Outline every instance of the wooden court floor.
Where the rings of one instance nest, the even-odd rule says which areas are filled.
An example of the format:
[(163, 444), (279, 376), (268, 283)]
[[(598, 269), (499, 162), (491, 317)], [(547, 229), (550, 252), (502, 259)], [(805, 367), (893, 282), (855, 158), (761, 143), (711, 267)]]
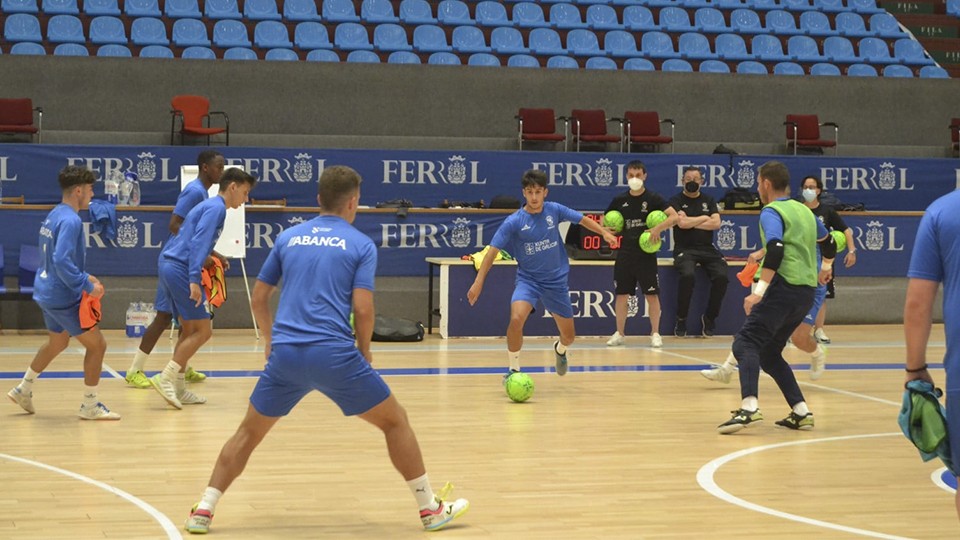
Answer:
[[(602, 338), (580, 338), (570, 353), (571, 372), (562, 378), (553, 373), (549, 339), (526, 340), (522, 362), (538, 385), (529, 403), (509, 403), (500, 384), (506, 354), (501, 340), (442, 340), (434, 336), (415, 344), (374, 344), (374, 360), (413, 421), (435, 489), (448, 480), (456, 485), (455, 494), (471, 499), (470, 512), (436, 537), (564, 539), (599, 538), (958, 538), (960, 531), (951, 493), (935, 484), (939, 462), (923, 463), (896, 425), (902, 387), (903, 336), (901, 326), (833, 326), (826, 374), (814, 384), (809, 380), (805, 355), (787, 350), (817, 423), (813, 432), (794, 432), (773, 426), (789, 410), (770, 378), (762, 379), (760, 403), (767, 422), (731, 436), (717, 435), (715, 429), (739, 403), (739, 387), (707, 381), (697, 371), (726, 357), (731, 338), (666, 338), (663, 350), (650, 350), (647, 338), (629, 338), (626, 347), (606, 348)], [(81, 396), (81, 354), (75, 343), (34, 386), (35, 416), (4, 400), (0, 412), (0, 539), (179, 538), (186, 514), (203, 489), (220, 448), (241, 418), (264, 357), (251, 331), (219, 331), (193, 362), (212, 377), (191, 389), (207, 397), (209, 403), (174, 411), (153, 390), (135, 390), (107, 373), (101, 384), (101, 400), (124, 417), (116, 423), (83, 422), (75, 416)], [(322, 395), (312, 395), (279, 424), (254, 455), (245, 472), (220, 501), (211, 532), (215, 538), (248, 539), (285, 538), (423, 538), (409, 489), (390, 465), (380, 432), (356, 419), (346, 418)], [(21, 336), (0, 334), (0, 388), (4, 393), (17, 382), (43, 336)], [(106, 362), (112, 370), (126, 370), (138, 341), (110, 331)], [(147, 370), (156, 371), (170, 358), (172, 342), (162, 338)], [(944, 349), (943, 328), (935, 327), (928, 360), (939, 365)], [(940, 368), (932, 374), (943, 384)]]

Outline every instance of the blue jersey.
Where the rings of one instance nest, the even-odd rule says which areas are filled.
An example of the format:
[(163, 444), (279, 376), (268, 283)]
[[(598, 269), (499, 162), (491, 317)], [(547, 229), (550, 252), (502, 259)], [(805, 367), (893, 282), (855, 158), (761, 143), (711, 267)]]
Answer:
[(955, 191), (936, 200), (927, 209), (919, 226), (908, 272), (908, 277), (943, 283), (943, 311), (946, 340), (946, 355), (944, 361), (947, 374), (947, 390), (960, 390), (960, 371), (960, 344), (956, 341), (960, 333), (960, 191)]
[(504, 250), (514, 257), (518, 264), (518, 277), (541, 284), (566, 283), (569, 272), (569, 261), (558, 228), (560, 222), (566, 221), (578, 223), (584, 218), (582, 214), (558, 203), (544, 202), (541, 213), (530, 214), (523, 208), (507, 217), (494, 236), (490, 244), (497, 249)]
[(188, 273), (188, 278), (190, 283), (200, 284), (202, 267), (205, 260), (211, 253), (222, 232), (226, 214), (226, 207), (224, 199), (220, 195), (208, 199), (195, 207), (189, 212), (177, 235), (171, 237), (161, 251), (160, 261), (172, 261), (180, 264)]
[(66, 308), (77, 304), (80, 300), (82, 291), (93, 292), (93, 283), (89, 281), (89, 275), (85, 270), (85, 248), (82, 222), (77, 212), (71, 206), (61, 203), (50, 212), (41, 225), (39, 237), (39, 246), (41, 253), (41, 265), (35, 277), (33, 297), (39, 304), (51, 308)]
[(275, 287), (282, 277), (283, 283), (272, 333), (272, 344), (308, 344), (353, 345), (354, 341), (349, 322), (352, 305), (352, 291), (359, 288), (373, 291), (377, 257), (376, 248), (371, 240), (340, 217), (325, 215), (285, 230), (279, 235), (258, 276), (258, 280)]
[(209, 198), (208, 190), (204, 185), (201, 179), (197, 178), (186, 185), (178, 196), (173, 213), (173, 214), (185, 219), (191, 210), (196, 206)]

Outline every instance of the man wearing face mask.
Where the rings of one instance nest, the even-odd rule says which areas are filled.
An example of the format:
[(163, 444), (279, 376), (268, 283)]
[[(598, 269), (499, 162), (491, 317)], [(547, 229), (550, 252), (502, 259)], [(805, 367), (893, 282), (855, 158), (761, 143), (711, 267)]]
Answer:
[(642, 251), (639, 246), (639, 236), (647, 230), (646, 221), (648, 214), (657, 210), (665, 212), (669, 218), (650, 230), (651, 236), (657, 238), (676, 223), (677, 214), (659, 194), (650, 191), (645, 187), (646, 169), (642, 161), (632, 161), (626, 166), (629, 191), (615, 197), (608, 207), (607, 212), (615, 210), (624, 216), (621, 247), (618, 251), (614, 268), (616, 331), (607, 342), (607, 346), (621, 346), (624, 341), (628, 296), (636, 294), (638, 283), (647, 303), (651, 327), (651, 347), (658, 348), (662, 346), (662, 339), (659, 333), (660, 306), (657, 255)]
[(703, 177), (699, 167), (684, 167), (682, 179), (685, 188), (668, 202), (677, 213), (678, 217), (674, 231), (674, 266), (679, 274), (677, 315), (675, 336), (682, 337), (687, 335), (687, 318), (694, 287), (696, 265), (700, 265), (706, 272), (711, 282), (709, 301), (705, 312), (702, 316), (702, 335), (706, 337), (714, 336), (715, 320), (719, 314), (728, 283), (727, 264), (721, 253), (713, 244), (713, 232), (721, 227), (721, 219), (716, 201), (710, 196), (700, 192)]

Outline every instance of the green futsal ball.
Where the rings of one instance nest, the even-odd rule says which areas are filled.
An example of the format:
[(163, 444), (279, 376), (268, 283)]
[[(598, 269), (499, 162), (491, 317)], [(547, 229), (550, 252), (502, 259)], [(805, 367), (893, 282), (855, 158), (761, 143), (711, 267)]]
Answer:
[(846, 249), (847, 245), (846, 236), (842, 231), (835, 230), (830, 233), (834, 240), (836, 244), (838, 254)]
[(618, 233), (622, 231), (624, 224), (624, 218), (620, 211), (612, 210), (603, 215), (602, 225), (610, 229), (615, 233)]
[(506, 394), (513, 402), (524, 402), (531, 398), (534, 392), (534, 383), (531, 377), (525, 373), (521, 372), (514, 372), (508, 376), (505, 385)]
[(657, 226), (667, 220), (667, 216), (665, 212), (658, 210), (654, 210), (648, 214), (646, 220), (646, 224), (647, 228), (653, 228)]
[(647, 253), (657, 253), (660, 249), (662, 242), (658, 236), (653, 244), (654, 238), (649, 231), (644, 231), (640, 236), (638, 244), (641, 250)]

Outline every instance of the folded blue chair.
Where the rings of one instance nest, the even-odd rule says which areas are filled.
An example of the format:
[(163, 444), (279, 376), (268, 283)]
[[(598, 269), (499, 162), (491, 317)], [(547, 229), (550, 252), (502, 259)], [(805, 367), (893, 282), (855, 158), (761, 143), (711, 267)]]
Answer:
[(11, 55), (46, 55), (46, 51), (44, 47), (38, 43), (28, 42), (19, 42), (13, 44), (9, 51)]
[(550, 8), (549, 22), (552, 27), (562, 29), (569, 29), (584, 28), (587, 26), (582, 20), (579, 8), (571, 4), (565, 3), (555, 3)]
[(334, 36), (334, 43), (336, 47), (347, 51), (360, 50), (372, 50), (374, 46), (370, 43), (368, 33), (365, 27), (358, 23), (346, 22), (339, 24), (336, 28)]
[[(715, 40), (715, 45), (716, 53), (721, 59), (733, 61), (743, 61), (750, 60), (754, 57), (747, 50), (746, 44), (743, 38), (737, 34), (729, 33), (718, 35)], [(766, 68), (763, 72), (766, 73)]]
[[(300, 23), (295, 27), (294, 34), (294, 44), (298, 49), (311, 51), (317, 49), (332, 49), (333, 45), (330, 41), (326, 27), (322, 23), (311, 21), (305, 21)], [(334, 61), (339, 62), (339, 56)]]
[(875, 0), (847, 0), (847, 5), (848, 9), (852, 9), (856, 12), (862, 14), (868, 14), (885, 13), (884, 9), (877, 7)]
[(928, 57), (922, 45), (917, 41), (911, 38), (906, 38), (895, 41), (894, 45), (894, 56), (897, 61), (903, 64), (910, 65), (933, 65), (934, 61)]
[(866, 27), (863, 19), (861, 15), (851, 11), (836, 14), (835, 21), (836, 30), (841, 36), (850, 37), (867, 37), (873, 35)]
[(814, 62), (819, 62), (824, 59), (820, 53), (816, 42), (812, 37), (806, 36), (791, 36), (788, 40), (787, 54), (797, 61), (805, 63)]
[(908, 37), (900, 26), (899, 22), (890, 14), (885, 12), (871, 15), (870, 20), (870, 30), (875, 36), (883, 38), (897, 38)]
[(125, 27), (121, 19), (111, 16), (100, 16), (91, 20), (89, 28), (89, 41), (95, 44), (108, 44), (112, 43), (125, 45), (128, 41), (126, 35)]
[(697, 9), (694, 15), (694, 28), (700, 32), (707, 33), (723, 33), (729, 31), (725, 21), (723, 13), (718, 9), (710, 7)]
[(294, 47), (290, 39), (287, 27), (284, 23), (272, 20), (263, 20), (256, 25), (254, 32), (254, 45), (259, 48), (266, 49), (273, 49), (277, 48), (288, 49)]
[(649, 8), (643, 5), (631, 5), (624, 8), (623, 13), (623, 26), (626, 30), (639, 31), (648, 31), (659, 30), (659, 26), (655, 23), (653, 15)]
[(564, 55), (568, 52), (562, 45), (559, 35), (556, 31), (550, 28), (534, 28), (529, 35), (529, 46), (530, 50), (537, 54), (548, 55)]
[(497, 27), (492, 30), (490, 40), (491, 47), (495, 52), (503, 54), (524, 55), (530, 51), (524, 44), (522, 35), (518, 29), (507, 27)]
[(463, 53), (487, 53), (492, 50), (486, 43), (484, 33), (480, 28), (473, 26), (462, 26), (454, 28), (451, 39), (452, 50)]
[(161, 17), (162, 13), (159, 7), (158, 0), (124, 0), (124, 13), (130, 17)]
[(434, 52), (428, 59), (428, 64), (435, 65), (461, 65), (461, 61), (457, 55), (450, 52)]
[(827, 58), (830, 62), (841, 63), (857, 63), (859, 60), (856, 55), (852, 43), (846, 37), (838, 36), (831, 36), (824, 39), (823, 56)]
[(543, 11), (540, 5), (532, 2), (523, 2), (513, 5), (511, 21), (517, 26), (523, 28), (529, 28), (546, 27), (548, 24), (545, 19)]
[(378, 25), (374, 30), (373, 46), (377, 50), (390, 52), (395, 51), (412, 51), (413, 47), (408, 43), (406, 29), (400, 25), (387, 23)]
[(510, 67), (537, 68), (541, 67), (540, 63), (535, 57), (525, 54), (516, 54), (511, 56), (508, 60), (507, 66)]
[(715, 59), (717, 55), (711, 51), (709, 42), (705, 35), (693, 32), (689, 32), (680, 35), (678, 43), (678, 52), (682, 58), (697, 60)]
[(349, 63), (382, 63), (379, 55), (372, 51), (368, 50), (353, 50), (348, 55), (346, 61)]
[(240, 47), (251, 47), (251, 43), (246, 25), (240, 21), (229, 19), (224, 19), (216, 21), (213, 31), (213, 44), (217, 47), (223, 48)]
[(78, 17), (73, 15), (55, 15), (48, 20), (47, 27), (47, 40), (52, 43), (85, 43), (86, 39), (84, 35), (82, 23)]
[(459, 0), (442, 0), (437, 8), (437, 17), (441, 25), (452, 26), (474, 25), (476, 22), (470, 15), (468, 6), (463, 2)]
[(950, 77), (948, 72), (943, 68), (939, 66), (935, 65), (929, 65), (921, 67), (919, 74), (920, 78), (934, 78), (949, 79)]
[(129, 48), (124, 45), (111, 44), (100, 46), (97, 52), (97, 57), (125, 57), (127, 58), (132, 57), (132, 53)]
[(432, 9), (426, 0), (403, 0), (400, 5), (399, 10), (400, 20), (409, 25), (436, 24), (437, 20), (432, 14)]
[(420, 57), (415, 53), (408, 51), (395, 51), (390, 54), (386, 63), (395, 64), (422, 64)]
[(25, 13), (34, 14), (39, 14), (39, 9), (36, 0), (3, 0), (0, 3), (0, 12), (7, 14)]
[(896, 62), (890, 55), (889, 47), (885, 41), (879, 38), (869, 37), (861, 39), (858, 46), (859, 58), (861, 61), (873, 64), (890, 64)]
[(86, 46), (76, 43), (62, 43), (57, 46), (54, 51), (54, 56), (63, 56), (82, 57), (89, 56), (89, 52)]
[(605, 57), (591, 57), (586, 60), (585, 67), (586, 69), (609, 70), (617, 70), (618, 68), (617, 63), (612, 59)]
[(181, 55), (181, 59), (215, 60), (217, 55), (209, 48), (201, 46), (189, 46), (182, 51)]
[[(195, 46), (202, 47), (209, 47), (211, 43), (208, 37), (206, 25), (202, 21), (195, 19), (179, 19), (174, 22), (172, 30), (172, 43), (179, 47), (191, 47)], [(198, 52), (197, 54), (204, 54)]]
[(204, 14), (207, 19), (215, 20), (226, 19), (233, 19), (238, 20), (242, 18), (241, 14), (238, 7), (237, 0), (205, 0)]
[(875, 67), (867, 64), (853, 64), (847, 68), (847, 76), (866, 77), (877, 77), (878, 73)]
[(165, 5), (164, 12), (167, 17), (177, 19), (183, 18), (198, 19), (202, 17), (197, 0), (165, 0)]
[(595, 4), (588, 7), (586, 17), (586, 23), (588, 27), (597, 30), (618, 30), (623, 28), (618, 19), (616, 12), (611, 6), (602, 4)]
[(775, 65), (773, 72), (776, 75), (787, 75), (800, 76), (805, 75), (803, 68), (799, 64), (792, 62), (780, 62)]
[(283, 19), (290, 22), (306, 21), (319, 22), (321, 18), (317, 11), (316, 3), (312, 0), (284, 0), (283, 5)]
[(691, 64), (685, 60), (676, 58), (672, 58), (664, 61), (661, 67), (661, 71), (668, 72), (694, 72)]
[(764, 61), (774, 62), (781, 61), (785, 61), (790, 59), (789, 55), (784, 54), (781, 42), (777, 37), (769, 35), (757, 35), (752, 38), (751, 43), (751, 51), (755, 58)]
[(43, 13), (50, 15), (62, 14), (79, 15), (80, 11), (76, 0), (42, 0), (41, 9)]
[(90, 17), (99, 16), (117, 16), (121, 14), (117, 0), (86, 0), (83, 2), (84, 6), (84, 13)]
[(245, 47), (233, 47), (224, 51), (223, 58), (225, 60), (258, 60), (259, 58), (256, 52), (249, 48)]
[(390, 0), (363, 0), (361, 7), (360, 17), (363, 22), (375, 24), (394, 23), (398, 23), (399, 19), (394, 12), (393, 6)]
[(810, 67), (810, 74), (816, 76), (841, 76), (841, 71), (838, 66), (828, 63), (817, 63)]
[(736, 71), (739, 74), (762, 75), (767, 75), (768, 71), (765, 65), (756, 61), (743, 61), (738, 64)]
[(446, 40), (446, 34), (444, 30), (438, 26), (432, 25), (422, 25), (415, 28), (413, 36), (413, 49), (420, 52), (449, 52), (453, 50)]
[(270, 61), (299, 61), (300, 59), (297, 53), (293, 50), (281, 48), (275, 48), (267, 51), (264, 57), (265, 60)]
[(510, 20), (505, 7), (502, 3), (489, 0), (484, 0), (477, 4), (475, 10), (475, 18), (478, 25), (495, 27), (500, 26), (510, 26), (513, 24)]
[(7, 42), (42, 42), (43, 38), (41, 34), (40, 26), (38, 18), (34, 15), (26, 13), (18, 13), (7, 16), (4, 26), (4, 37)]
[(645, 56), (652, 58), (678, 58), (679, 54), (674, 50), (672, 38), (667, 34), (662, 32), (654, 31), (645, 33), (641, 36), (641, 50)]
[(579, 69), (580, 66), (576, 60), (567, 56), (557, 55), (549, 58), (547, 62), (547, 68), (560, 69)]
[(500, 61), (497, 56), (487, 53), (475, 53), (470, 56), (468, 60), (468, 65), (472, 66), (493, 67), (500, 67), (501, 65)]
[(567, 49), (569, 53), (575, 56), (601, 56), (604, 54), (599, 45), (599, 41), (596, 35), (593, 31), (585, 29), (573, 29), (567, 35)]
[(730, 16), (730, 27), (732, 31), (741, 34), (761, 34), (767, 31), (761, 24), (759, 16), (757, 12), (750, 9), (737, 9), (732, 12)]
[(642, 55), (637, 48), (637, 43), (634, 34), (620, 30), (614, 30), (606, 33), (604, 40), (604, 49), (608, 55), (615, 57), (638, 57)]
[(340, 23), (349, 22), (359, 22), (360, 18), (357, 14), (352, 0), (324, 0), (322, 4), (322, 17), (324, 21)]
[(842, 0), (813, 0), (813, 8), (819, 12), (838, 13), (847, 11), (848, 8), (844, 5)]
[(148, 45), (141, 48), (139, 54), (139, 58), (160, 58), (171, 59), (175, 57), (172, 51), (169, 47), (161, 45)]
[(802, 12), (800, 15), (800, 22), (799, 26), (801, 31), (806, 35), (815, 36), (826, 36), (839, 33), (831, 27), (828, 17), (823, 13), (819, 11), (811, 11)]
[(770, 32), (776, 35), (796, 35), (801, 33), (797, 25), (793, 14), (787, 11), (781, 10), (774, 10), (767, 12), (765, 20), (765, 28)]
[(277, 6), (276, 0), (244, 0), (244, 17), (249, 20), (254, 21), (263, 21), (267, 20), (274, 21), (280, 21), (282, 18)]
[(628, 58), (624, 63), (623, 68), (624, 70), (639, 71), (655, 71), (655, 66), (651, 61), (645, 58)]
[(327, 62), (340, 62), (340, 56), (335, 52), (328, 49), (316, 49), (308, 51), (306, 61)]
[(688, 14), (684, 8), (671, 6), (662, 8), (659, 14), (659, 25), (662, 30), (673, 33), (690, 31), (693, 28)]
[(730, 73), (730, 68), (725, 62), (718, 60), (703, 60), (698, 67), (698, 71), (702, 73)]
[(131, 24), (130, 36), (130, 40), (134, 45), (143, 46), (153, 45), (168, 46), (170, 42), (167, 35), (166, 27), (163, 21), (157, 18), (147, 17), (141, 17), (133, 20)]
[(883, 70), (883, 76), (890, 78), (913, 78), (914, 76), (913, 71), (907, 66), (896, 64), (892, 64), (884, 67)]

